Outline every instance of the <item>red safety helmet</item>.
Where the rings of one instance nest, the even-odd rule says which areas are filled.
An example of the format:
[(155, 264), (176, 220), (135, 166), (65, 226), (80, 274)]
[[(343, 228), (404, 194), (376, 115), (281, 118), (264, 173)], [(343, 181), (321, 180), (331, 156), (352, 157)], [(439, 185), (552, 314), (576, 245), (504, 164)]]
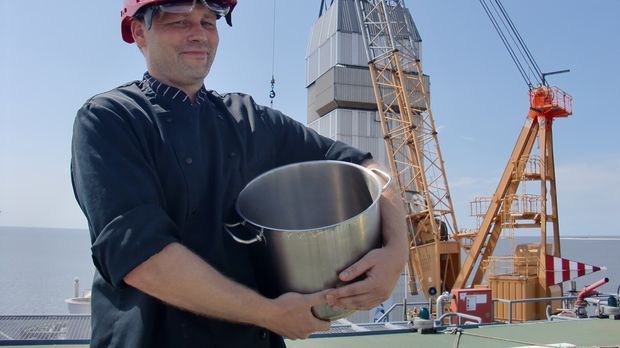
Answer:
[[(131, 19), (143, 6), (162, 4), (172, 2), (174, 0), (124, 0), (124, 6), (121, 12), (121, 32), (123, 40), (128, 43), (133, 43), (134, 39), (131, 30)], [(210, 3), (214, 3), (221, 6), (227, 6), (230, 8), (225, 17), (228, 25), (232, 26), (232, 20), (231, 15), (233, 10), (237, 3), (237, 0), (201, 0)]]

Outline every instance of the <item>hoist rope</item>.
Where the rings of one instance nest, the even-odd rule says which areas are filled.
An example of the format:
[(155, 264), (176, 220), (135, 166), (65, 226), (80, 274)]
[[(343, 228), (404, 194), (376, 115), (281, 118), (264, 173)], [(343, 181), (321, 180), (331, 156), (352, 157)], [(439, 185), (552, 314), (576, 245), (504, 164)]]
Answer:
[(491, 21), (495, 30), (499, 36), (522, 77), (530, 89), (534, 88), (534, 83), (539, 84), (544, 84), (543, 74), (532, 54), (500, 0), (479, 0), (487, 16)]
[(522, 47), (523, 47), (524, 51), (536, 72), (538, 77), (541, 77), (543, 74), (541, 70), (530, 51), (515, 25), (507, 12), (504, 7), (499, 0), (496, 1), (500, 10), (504, 15), (509, 25), (512, 29), (517, 39)]
[(271, 85), (271, 89), (269, 93), (270, 103), (270, 107), (273, 108), (273, 104), (275, 96), (276, 96), (275, 89), (275, 52), (276, 30), (276, 0), (273, 0), (273, 14), (272, 37), (272, 75), (270, 83)]
[(494, 10), (504, 27), (521, 58), (528, 70), (530, 74), (528, 78), (532, 75), (538, 85), (542, 80), (541, 78), (542, 74), (538, 71), (538, 67), (528, 50), (523, 40), (518, 38), (521, 37), (511, 20), (508, 14), (499, 0), (494, 0), (494, 5), (492, 4)]
[(479, 1), (492, 24), (503, 43), (509, 54), (527, 85), (531, 88), (532, 84), (528, 77), (526, 72), (513, 49), (510, 45), (505, 35), (502, 31), (496, 19), (493, 15), (490, 9), (488, 4), (483, 0), (479, 0)]
[(491, 5), (493, 9), (504, 29), (511, 41), (513, 49), (519, 54), (520, 58), (518, 58), (527, 69), (529, 72), (528, 77), (528, 81), (530, 81), (530, 87), (534, 84), (531, 77), (537, 78), (538, 74), (534, 70), (531, 63), (525, 54), (522, 45), (518, 43), (515, 37), (516, 36), (512, 28), (507, 24), (507, 20), (503, 13), (501, 13), (498, 9), (499, 0), (495, 0)]

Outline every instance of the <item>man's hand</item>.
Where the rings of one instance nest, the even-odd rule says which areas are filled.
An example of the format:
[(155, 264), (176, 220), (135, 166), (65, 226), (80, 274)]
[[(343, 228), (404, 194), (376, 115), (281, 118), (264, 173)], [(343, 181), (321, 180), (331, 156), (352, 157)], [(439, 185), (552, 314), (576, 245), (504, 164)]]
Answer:
[(172, 243), (130, 272), (124, 279), (126, 283), (171, 305), (205, 316), (234, 322), (250, 324), (263, 327), (291, 339), (307, 338), (312, 332), (329, 330), (330, 322), (320, 320), (314, 317), (311, 311), (312, 306), (327, 303), (326, 296), (328, 290), (306, 295), (295, 293), (287, 293), (273, 300), (266, 298), (252, 290), (225, 277), (199, 257), (180, 244)]
[(389, 297), (397, 282), (403, 268), (404, 264), (400, 258), (394, 258), (391, 254), (390, 248), (385, 247), (378, 249), (374, 249), (367, 254), (360, 260), (339, 274), (339, 278), (343, 281), (348, 282), (362, 275), (366, 275), (365, 279), (355, 282), (331, 291), (327, 294), (328, 304), (336, 309), (345, 309), (364, 310), (371, 309), (383, 302)]
[(271, 301), (270, 309), (266, 312), (265, 322), (262, 326), (284, 337), (291, 339), (304, 339), (314, 332), (330, 330), (330, 322), (321, 320), (314, 317), (311, 311), (312, 306), (327, 303), (326, 296), (331, 289), (316, 293), (306, 295), (295, 293), (286, 293)]

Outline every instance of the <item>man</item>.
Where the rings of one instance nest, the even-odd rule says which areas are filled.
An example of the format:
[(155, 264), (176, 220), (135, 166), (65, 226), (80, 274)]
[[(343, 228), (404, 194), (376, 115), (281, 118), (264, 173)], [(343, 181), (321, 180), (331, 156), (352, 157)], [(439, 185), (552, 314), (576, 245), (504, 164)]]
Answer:
[(258, 293), (247, 246), (236, 243), (223, 231), (223, 224), (233, 219), (235, 199), (240, 191), (251, 179), (268, 170), (288, 163), (322, 159), (341, 160), (375, 166), (369, 155), (319, 135), (275, 110), (258, 105), (247, 95), (218, 93), (206, 90), (203, 84), (215, 56), (218, 44), (217, 18), (224, 17), (231, 25), (231, 14), (237, 0), (195, 0), (191, 1), (125, 0), (121, 26), (123, 39), (130, 43), (135, 42), (146, 59), (147, 70), (142, 81), (135, 81), (91, 98), (77, 113), (72, 146), (72, 177), (76, 198), (88, 220), (92, 244), (92, 255), (96, 270), (92, 293), (92, 347), (279, 347), (284, 345), (281, 335), (292, 339), (306, 338), (310, 333), (329, 329), (329, 323), (315, 318), (309, 309), (314, 305), (327, 303), (337, 309), (370, 309), (386, 299), (394, 286), (408, 256), (404, 211), (397, 192), (392, 186), (381, 198), (384, 247), (372, 251), (340, 275), (345, 283), (365, 274), (365, 279), (340, 288), (309, 294), (288, 293), (272, 300)]

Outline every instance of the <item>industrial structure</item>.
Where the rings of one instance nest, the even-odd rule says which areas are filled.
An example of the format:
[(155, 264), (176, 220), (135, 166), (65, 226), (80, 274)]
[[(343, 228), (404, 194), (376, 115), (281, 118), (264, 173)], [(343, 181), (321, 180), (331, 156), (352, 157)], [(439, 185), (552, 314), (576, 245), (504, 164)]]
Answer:
[[(561, 257), (559, 223), (552, 127), (554, 120), (572, 115), (572, 97), (556, 87), (549, 87), (546, 76), (567, 71), (543, 73), (536, 62), (509, 15), (499, 0), (479, 0), (529, 89), (530, 107), (526, 120), (493, 197), (478, 198), (471, 203), (471, 214), (480, 218), (477, 230), (458, 236), (471, 238), (474, 242), (468, 246), (468, 255), (454, 284), (455, 289), (483, 283), (484, 273), (495, 297), (510, 299), (562, 296), (562, 285), (547, 281), (547, 256)], [(506, 234), (510, 237), (522, 230), (538, 231), (540, 238), (538, 243), (518, 246), (510, 257), (494, 257), (493, 252), (501, 233)], [(540, 303), (538, 308), (522, 306), (522, 320), (543, 319), (547, 303)], [(534, 183), (534, 191), (528, 193), (527, 182)], [(548, 243), (548, 227), (551, 227), (551, 243)], [(534, 152), (538, 144), (539, 154)]]
[(400, 186), (406, 208), (412, 246), (409, 265), (411, 291), (416, 292), (415, 273), (425, 296), (434, 296), (450, 288), (458, 272), (460, 261), (458, 242), (449, 238), (457, 232), (456, 223), (435, 127), (430, 106), (429, 78), (423, 74), (420, 53), (421, 38), (410, 14), (402, 1), (385, 2), (374, 1), (336, 0), (321, 15), (312, 29), (307, 52), (308, 124), (322, 134), (372, 152), (378, 161), (387, 166)]
[[(314, 333), (309, 340), (286, 341), (289, 347), (439, 346), (468, 347), (534, 347), (618, 346), (620, 285), (616, 294), (600, 294), (595, 290), (610, 280), (604, 278), (578, 292), (573, 284), (568, 296), (544, 298), (561, 294), (561, 283), (602, 268), (561, 258), (556, 181), (552, 127), (555, 120), (572, 114), (572, 97), (559, 89), (548, 85), (546, 76), (557, 73), (542, 73), (499, 0), (479, 0), (528, 86), (530, 98), (529, 113), (493, 197), (476, 198), (470, 205), (472, 215), (478, 218), (478, 228), (464, 232), (457, 227), (430, 105), (429, 77), (423, 74), (420, 53), (420, 36), (403, 0), (332, 0), (329, 4), (322, 0), (318, 19), (312, 29), (307, 51), (308, 124), (322, 134), (369, 151), (391, 171), (393, 179), (399, 183), (409, 226), (410, 248), (409, 267), (412, 280), (417, 277), (421, 291), (430, 301), (415, 306), (414, 317), (390, 322), (390, 308), (374, 323), (357, 314), (358, 323), (333, 322), (329, 331)], [(66, 346), (86, 347), (90, 343), (91, 316), (81, 315), (0, 315), (0, 346)], [(493, 253), (502, 234), (511, 237), (523, 230), (536, 230), (541, 238), (538, 243), (518, 245), (511, 256), (497, 258)], [(547, 304), (559, 299), (565, 302), (559, 314), (553, 314)], [(513, 325), (513, 321), (539, 320), (535, 325)], [(414, 293), (417, 285), (413, 280), (408, 289)], [(596, 307), (594, 314), (588, 312), (588, 304)], [(275, 97), (273, 76), (271, 98)], [(467, 257), (462, 264), (461, 253)]]
[[(357, 16), (356, 0), (336, 0), (329, 3), (322, 2), (318, 18), (310, 30), (306, 54), (306, 82), (308, 98), (308, 126), (323, 135), (349, 144), (372, 153), (375, 160), (390, 169), (383, 132), (368, 64), (368, 58), (359, 20)], [(417, 297), (412, 297), (407, 289), (412, 287), (416, 294), (415, 282), (408, 286), (407, 277), (402, 276), (390, 300), (385, 303), (385, 308), (404, 300), (414, 301)], [(372, 311), (354, 314), (350, 320), (357, 322), (365, 322), (374, 318)], [(424, 75), (427, 94), (430, 87), (430, 78)], [(421, 41), (414, 26), (418, 41)]]
[[(373, 153), (376, 159), (390, 169), (393, 178), (398, 182), (406, 209), (410, 240), (409, 275), (409, 291), (416, 294), (418, 287), (426, 298), (435, 298), (446, 291), (479, 287), (483, 283), (491, 288), (494, 297), (513, 300), (562, 295), (562, 286), (547, 280), (547, 257), (561, 257), (552, 134), (553, 120), (572, 115), (572, 98), (560, 89), (547, 85), (546, 76), (557, 73), (542, 73), (506, 11), (499, 0), (479, 0), (530, 89), (530, 112), (493, 197), (478, 198), (471, 203), (471, 214), (478, 218), (479, 225), (475, 230), (461, 231), (457, 225), (430, 103), (429, 78), (422, 71), (421, 38), (404, 0), (332, 0), (329, 4), (322, 0), (319, 16), (311, 31), (306, 57), (306, 83), (308, 91), (308, 125), (320, 133)], [(540, 231), (540, 243), (516, 246), (513, 255), (506, 257), (494, 257), (493, 252), (501, 234), (511, 236), (524, 229)], [(546, 304), (524, 306), (522, 320), (542, 319)], [(527, 182), (535, 183), (536, 192), (526, 192)], [(549, 226), (553, 243), (547, 244)], [(501, 312), (502, 304), (496, 304), (496, 310)], [(466, 257), (462, 264), (461, 251)], [(535, 154), (536, 144), (541, 152)]]

